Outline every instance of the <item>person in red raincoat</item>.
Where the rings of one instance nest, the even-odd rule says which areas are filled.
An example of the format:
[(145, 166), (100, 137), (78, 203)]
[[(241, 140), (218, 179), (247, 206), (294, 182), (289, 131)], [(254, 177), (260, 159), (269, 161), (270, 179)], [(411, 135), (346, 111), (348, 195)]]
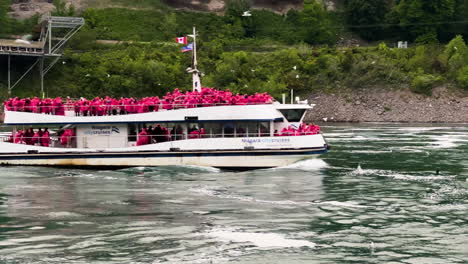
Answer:
[(50, 143), (50, 136), (49, 132), (47, 128), (46, 127), (40, 139), (41, 146), (48, 147), (49, 147)]

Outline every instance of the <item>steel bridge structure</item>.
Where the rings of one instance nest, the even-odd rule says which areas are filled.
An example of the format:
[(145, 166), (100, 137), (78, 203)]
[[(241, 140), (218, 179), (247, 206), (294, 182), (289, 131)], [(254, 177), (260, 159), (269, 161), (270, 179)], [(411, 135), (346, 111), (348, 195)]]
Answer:
[[(0, 39), (0, 56), (8, 56), (8, 92), (10, 96), (13, 89), (35, 66), (39, 64), (41, 95), (43, 98), (45, 96), (44, 89), (44, 77), (57, 62), (63, 54), (63, 48), (70, 38), (84, 26), (85, 22), (84, 18), (78, 17), (63, 17), (53, 16), (46, 14), (40, 19), (40, 35), (38, 41), (30, 41), (19, 39), (14, 40), (8, 39)], [(27, 70), (12, 84), (11, 72), (12, 56), (24, 56), (36, 58)]]

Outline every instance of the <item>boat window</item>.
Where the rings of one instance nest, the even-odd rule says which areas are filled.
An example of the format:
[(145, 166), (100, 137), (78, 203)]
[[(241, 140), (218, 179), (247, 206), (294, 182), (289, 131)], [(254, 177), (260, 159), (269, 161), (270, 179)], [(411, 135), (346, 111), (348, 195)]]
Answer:
[(136, 142), (137, 140), (137, 129), (136, 124), (132, 123), (129, 123), (128, 126), (128, 142)]
[(188, 126), (188, 132), (190, 133), (194, 131), (199, 130), (199, 128), (200, 128), (198, 123), (189, 123)]
[(218, 123), (204, 123), (203, 125), (205, 129), (206, 133), (209, 137), (222, 137), (222, 131), (223, 129), (222, 124)]
[(184, 132), (184, 128), (182, 124), (176, 124), (172, 127), (171, 132), (172, 140), (181, 140), (186, 138), (186, 136)]
[(246, 137), (247, 135), (247, 129), (248, 123), (246, 122), (240, 122), (236, 123), (236, 137)]
[(258, 122), (248, 122), (247, 131), (249, 137), (257, 137), (258, 135)]
[(234, 123), (230, 122), (223, 124), (223, 131), (224, 137), (234, 137)]
[(260, 122), (259, 124), (259, 128), (260, 136), (262, 137), (266, 137), (270, 136), (270, 123), (268, 122)]
[(283, 109), (279, 110), (289, 122), (300, 122), (301, 119), (306, 109)]

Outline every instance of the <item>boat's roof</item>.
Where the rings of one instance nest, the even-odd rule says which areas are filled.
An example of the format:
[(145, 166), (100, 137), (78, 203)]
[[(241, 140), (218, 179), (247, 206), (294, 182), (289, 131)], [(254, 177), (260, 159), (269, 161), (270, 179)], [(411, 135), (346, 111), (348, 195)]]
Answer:
[(308, 109), (312, 109), (314, 105), (302, 104), (275, 104), (276, 109)]
[(283, 116), (277, 109), (311, 109), (310, 105), (293, 105), (269, 104), (263, 105), (237, 105), (208, 107), (181, 109), (136, 114), (120, 115), (96, 116), (74, 116), (74, 112), (70, 112), (71, 116), (51, 115), (25, 112), (5, 111), (4, 125), (55, 125), (78, 124), (101, 124), (124, 123), (154, 123), (185, 122), (189, 121), (198, 122), (218, 122), (241, 121), (275, 121), (282, 120)]

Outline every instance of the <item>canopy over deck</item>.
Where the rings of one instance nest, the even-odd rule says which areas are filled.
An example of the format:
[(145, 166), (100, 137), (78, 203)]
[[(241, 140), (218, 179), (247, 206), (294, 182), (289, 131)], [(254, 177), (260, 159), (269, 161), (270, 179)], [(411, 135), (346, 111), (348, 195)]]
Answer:
[[(283, 120), (284, 116), (277, 109), (275, 104), (267, 105), (245, 105), (219, 106), (198, 108), (182, 109), (135, 114), (102, 116), (76, 116), (71, 112), (67, 115), (63, 116), (42, 114), (26, 112), (6, 111), (4, 125), (44, 125), (89, 124), (137, 123), (153, 123), (176, 122), (211, 122), (215, 121), (219, 122), (228, 121), (276, 121)], [(303, 104), (302, 108), (307, 109), (311, 107)]]
[(45, 42), (41, 41), (32, 41), (5, 39), (0, 39), (0, 54), (13, 54), (17, 55), (36, 56), (43, 56), (44, 50)]

